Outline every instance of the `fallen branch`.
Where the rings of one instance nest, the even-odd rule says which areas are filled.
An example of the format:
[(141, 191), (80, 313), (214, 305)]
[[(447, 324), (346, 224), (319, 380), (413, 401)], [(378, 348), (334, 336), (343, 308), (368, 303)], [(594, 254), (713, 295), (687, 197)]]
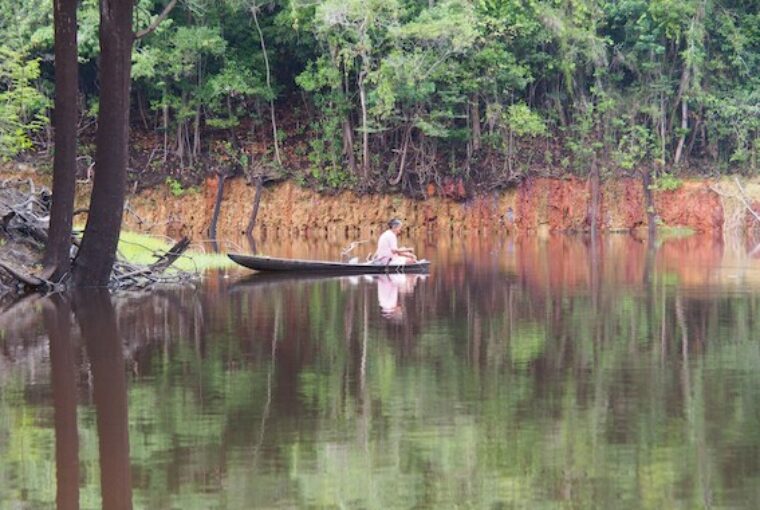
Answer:
[(760, 223), (760, 215), (751, 207), (746, 198), (746, 193), (738, 177), (735, 177), (734, 180), (739, 190), (739, 194), (737, 197), (755, 218)]
[(44, 288), (48, 289), (54, 286), (51, 282), (37, 277), (33, 275), (27, 275), (8, 264), (4, 262), (0, 261), (0, 267), (13, 278), (26, 286), (36, 290), (44, 287)]
[[(28, 185), (32, 193), (7, 193), (0, 202), (0, 230), (12, 242), (32, 244), (34, 251), (42, 250), (48, 239), (49, 209), (43, 195), (47, 193), (46, 189), (36, 190), (31, 182)], [(153, 251), (156, 260), (150, 264), (142, 265), (125, 262), (123, 256), (119, 256), (114, 264), (109, 284), (110, 288), (127, 289), (144, 288), (155, 284), (187, 282), (195, 278), (197, 272), (176, 271), (164, 276), (167, 269), (183, 255), (190, 245), (190, 241), (186, 236), (165, 251)], [(40, 273), (32, 274), (27, 266), (33, 265), (33, 260), (29, 260), (21, 268), (0, 260), (0, 273), (5, 281), (0, 282), (0, 288), (14, 288), (18, 291), (48, 291), (65, 288), (65, 283), (50, 282), (51, 268), (47, 268)], [(81, 242), (72, 231), (72, 246), (78, 248)], [(0, 183), (0, 189), (9, 185), (6, 180)], [(23, 185), (23, 181), (17, 181), (16, 190)], [(88, 210), (75, 210), (75, 215)], [(62, 282), (69, 279), (65, 277)]]
[(190, 240), (188, 237), (184, 237), (173, 246), (155, 262), (149, 266), (149, 269), (154, 272), (161, 273), (170, 266), (186, 251), (190, 244)]
[(745, 191), (738, 178), (739, 177), (735, 177), (735, 182), (739, 192), (737, 193), (728, 193), (711, 185), (709, 188), (711, 191), (724, 198), (735, 199), (739, 201), (754, 217), (760, 223), (760, 215), (752, 208), (747, 200)]

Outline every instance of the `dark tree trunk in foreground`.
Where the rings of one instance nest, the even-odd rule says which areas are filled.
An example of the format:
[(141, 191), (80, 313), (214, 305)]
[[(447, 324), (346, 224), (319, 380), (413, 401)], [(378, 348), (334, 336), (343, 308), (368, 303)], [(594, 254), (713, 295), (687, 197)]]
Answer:
[(54, 413), (56, 472), (56, 510), (79, 510), (79, 449), (77, 415), (77, 377), (75, 351), (71, 338), (71, 306), (59, 296), (54, 296), (43, 311), (45, 327), (49, 338), (49, 346)]
[(57, 282), (70, 271), (70, 252), (76, 177), (78, 78), (77, 27), (77, 0), (54, 0), (55, 62), (54, 145), (55, 143), (52, 204), (49, 233), (44, 262), (47, 278)]
[(92, 371), (99, 446), (102, 506), (103, 510), (132, 510), (132, 495), (128, 427), (127, 389), (122, 343), (118, 334), (115, 313), (107, 289), (91, 289), (87, 291), (81, 291), (75, 295), (76, 315), (86, 347)]
[(108, 283), (115, 257), (121, 226), (126, 187), (126, 173), (128, 152), (131, 52), (133, 40), (132, 24), (133, 0), (101, 0), (99, 38), (101, 51), (99, 76), (100, 86), (100, 98), (96, 144), (95, 174), (89, 214), (80, 251), (75, 262), (74, 277), (76, 286), (104, 286)]

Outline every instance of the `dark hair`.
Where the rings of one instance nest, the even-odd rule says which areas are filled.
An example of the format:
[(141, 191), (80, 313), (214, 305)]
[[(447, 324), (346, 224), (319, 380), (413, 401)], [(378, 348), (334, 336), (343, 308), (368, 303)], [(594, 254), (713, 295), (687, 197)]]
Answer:
[(398, 218), (394, 218), (389, 221), (388, 222), (388, 227), (391, 228), (391, 229), (401, 225), (402, 224), (401, 220), (397, 219)]

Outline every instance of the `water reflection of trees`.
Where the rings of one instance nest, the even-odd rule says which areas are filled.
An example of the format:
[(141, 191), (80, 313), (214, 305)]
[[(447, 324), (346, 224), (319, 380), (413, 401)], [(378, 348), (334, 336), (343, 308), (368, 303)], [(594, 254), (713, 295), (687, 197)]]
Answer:
[(438, 263), (432, 276), (399, 298), (404, 309), (403, 321), (389, 321), (381, 312), (373, 280), (264, 281), (230, 287), (223, 279), (199, 292), (182, 291), (118, 299), (116, 305), (119, 327), (134, 379), (128, 393), (135, 495), (146, 507), (213, 506), (223, 497), (228, 507), (277, 506), (429, 506), (464, 504), (479, 507), (500, 504), (532, 506), (563, 501), (578, 507), (685, 507), (756, 500), (760, 439), (753, 417), (760, 416), (759, 298), (695, 285), (698, 270), (674, 267), (661, 250), (647, 258), (647, 245), (601, 242), (595, 267), (583, 240), (464, 245), (460, 254)]

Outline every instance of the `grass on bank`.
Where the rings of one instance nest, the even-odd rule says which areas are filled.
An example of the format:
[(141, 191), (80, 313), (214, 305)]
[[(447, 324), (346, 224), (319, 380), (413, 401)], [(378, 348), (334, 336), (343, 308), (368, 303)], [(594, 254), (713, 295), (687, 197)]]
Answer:
[(697, 232), (690, 227), (676, 226), (658, 225), (657, 230), (657, 234), (661, 240), (676, 239), (685, 238), (693, 235)]
[[(118, 248), (119, 256), (128, 262), (136, 264), (150, 264), (156, 261), (156, 254), (166, 252), (174, 243), (168, 238), (154, 236), (127, 231), (123, 231), (120, 236)], [(186, 271), (214, 269), (229, 267), (235, 264), (223, 253), (207, 253), (200, 251), (191, 244), (190, 248), (170, 267)]]

